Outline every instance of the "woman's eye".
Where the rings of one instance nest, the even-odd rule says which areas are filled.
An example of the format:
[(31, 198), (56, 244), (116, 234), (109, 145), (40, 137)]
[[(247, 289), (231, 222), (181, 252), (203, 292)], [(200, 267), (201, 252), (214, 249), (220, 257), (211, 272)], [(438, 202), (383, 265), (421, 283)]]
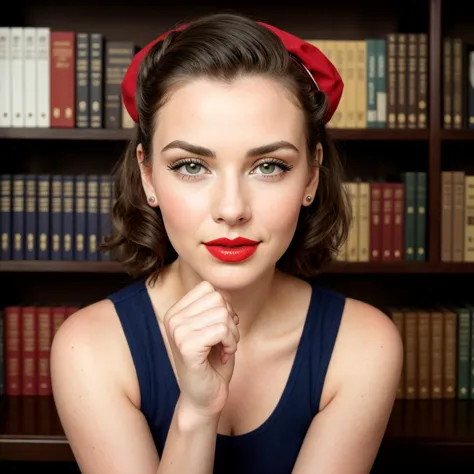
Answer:
[(202, 165), (201, 165), (197, 163), (188, 163), (182, 166), (188, 174), (199, 174), (199, 171), (203, 169)]
[(275, 170), (279, 166), (273, 163), (263, 163), (259, 165), (258, 166), (257, 168), (261, 170), (262, 174), (272, 174)]

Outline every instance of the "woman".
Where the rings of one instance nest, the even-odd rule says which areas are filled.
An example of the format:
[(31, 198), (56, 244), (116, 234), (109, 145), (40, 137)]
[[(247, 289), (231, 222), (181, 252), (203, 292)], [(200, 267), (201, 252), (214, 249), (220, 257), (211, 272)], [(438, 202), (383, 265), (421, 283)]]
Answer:
[(116, 233), (106, 245), (138, 280), (104, 300), (81, 309), (64, 324), (54, 340), (51, 359), (55, 401), (64, 429), (80, 468), (87, 474), (158, 473), (200, 474), (207, 473), (323, 473), (354, 474), (370, 472), (393, 405), (401, 368), (402, 350), (397, 330), (386, 316), (373, 307), (332, 292), (308, 281), (332, 258), (347, 235), (350, 212), (343, 194), (341, 166), (324, 129), (342, 94), (342, 81), (334, 67), (316, 48), (276, 28), (237, 15), (219, 14), (206, 17), (161, 36), (136, 56), (123, 82), (124, 103), (138, 127), (117, 173), (115, 216)]

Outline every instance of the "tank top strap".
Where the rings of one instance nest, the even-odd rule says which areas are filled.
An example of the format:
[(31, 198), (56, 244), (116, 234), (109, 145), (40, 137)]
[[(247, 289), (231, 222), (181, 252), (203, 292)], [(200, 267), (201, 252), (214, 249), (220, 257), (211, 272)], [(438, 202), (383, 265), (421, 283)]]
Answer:
[(169, 425), (176, 401), (179, 395), (179, 389), (172, 369), (153, 306), (148, 294), (145, 280), (139, 280), (108, 296), (113, 303), (124, 332), (135, 368), (140, 390), (140, 409), (149, 422)]
[(346, 300), (345, 296), (312, 282), (313, 294), (313, 300), (308, 314), (309, 322), (308, 320), (307, 337), (308, 343), (306, 347), (309, 353), (304, 359), (308, 361), (311, 381), (311, 403), (313, 414), (318, 414), (322, 391), (342, 318)]

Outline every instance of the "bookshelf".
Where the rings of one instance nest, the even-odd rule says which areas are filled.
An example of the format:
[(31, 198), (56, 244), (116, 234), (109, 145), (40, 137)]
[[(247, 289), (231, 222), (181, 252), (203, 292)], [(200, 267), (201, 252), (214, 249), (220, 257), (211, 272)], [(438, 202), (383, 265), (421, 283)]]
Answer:
[[(223, 8), (234, 9), (279, 25), (304, 38), (330, 38), (345, 40), (385, 37), (389, 32), (424, 33), (428, 39), (428, 126), (424, 128), (331, 128), (328, 133), (338, 142), (350, 176), (367, 176), (373, 172), (382, 176), (395, 176), (407, 170), (427, 172), (426, 260), (419, 261), (375, 262), (336, 262), (318, 277), (323, 283), (352, 297), (360, 298), (378, 306), (435, 305), (440, 294), (447, 301), (459, 301), (471, 296), (474, 262), (444, 262), (441, 258), (442, 237), (441, 174), (442, 170), (461, 169), (474, 175), (471, 157), (474, 152), (474, 129), (446, 129), (443, 125), (443, 38), (447, 35), (473, 43), (472, 19), (460, 0), (439, 0), (374, 2), (341, 0), (337, 5), (321, 4), (312, 16), (304, 6), (293, 5), (289, 14), (288, 8), (261, 4), (250, 7), (239, 3), (199, 7), (189, 0), (161, 9), (158, 5), (150, 6), (139, 0), (132, 3), (107, 0), (96, 5), (87, 0), (59, 7), (52, 1), (19, 0), (2, 19), (2, 26), (46, 26), (54, 30), (94, 33), (101, 32), (107, 39), (132, 41), (142, 46), (180, 19)], [(469, 400), (397, 400), (376, 466), (430, 462), (437, 465), (473, 462), (469, 454), (474, 444), (474, 403)], [(128, 129), (26, 128), (0, 128), (2, 172), (15, 173), (109, 173), (122, 152), (130, 134)], [(0, 306), (34, 302), (42, 305), (80, 300), (84, 305), (103, 297), (128, 281), (121, 267), (114, 262), (92, 261), (36, 261), (0, 260)], [(0, 397), (0, 471), (3, 461), (74, 463), (50, 397), (21, 397)]]

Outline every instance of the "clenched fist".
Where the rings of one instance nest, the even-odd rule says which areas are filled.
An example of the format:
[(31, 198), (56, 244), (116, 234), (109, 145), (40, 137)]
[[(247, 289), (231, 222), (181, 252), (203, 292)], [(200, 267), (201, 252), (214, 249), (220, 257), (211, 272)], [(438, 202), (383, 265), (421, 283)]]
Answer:
[(176, 368), (177, 376), (181, 391), (181, 399), (199, 415), (214, 416), (220, 414), (227, 400), (229, 383), (233, 374), (235, 355), (239, 339), (238, 322), (238, 317), (223, 296), (209, 282), (202, 282), (194, 288), (168, 310), (164, 317), (164, 323)]

